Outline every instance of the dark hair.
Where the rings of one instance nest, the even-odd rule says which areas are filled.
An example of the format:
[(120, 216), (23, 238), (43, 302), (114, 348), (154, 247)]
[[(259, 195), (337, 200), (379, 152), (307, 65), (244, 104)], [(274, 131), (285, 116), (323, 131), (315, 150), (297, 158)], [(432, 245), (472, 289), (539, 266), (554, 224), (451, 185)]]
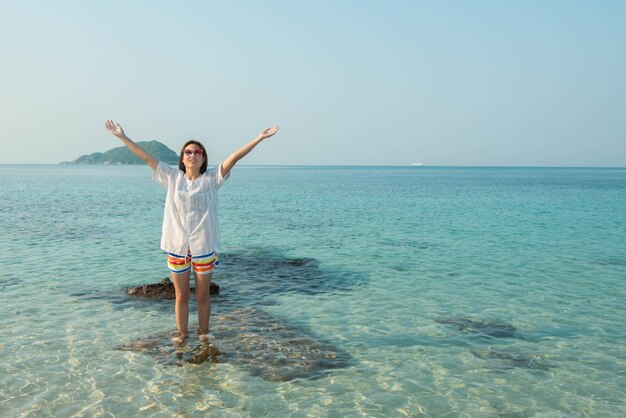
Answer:
[(200, 168), (200, 174), (204, 174), (207, 169), (207, 162), (208, 158), (206, 150), (204, 146), (199, 142), (195, 140), (189, 140), (182, 146), (179, 159), (179, 169), (184, 172), (187, 170), (183, 162), (184, 155), (184, 151), (187, 146), (191, 144), (194, 144), (198, 146), (202, 149), (204, 156), (204, 161)]

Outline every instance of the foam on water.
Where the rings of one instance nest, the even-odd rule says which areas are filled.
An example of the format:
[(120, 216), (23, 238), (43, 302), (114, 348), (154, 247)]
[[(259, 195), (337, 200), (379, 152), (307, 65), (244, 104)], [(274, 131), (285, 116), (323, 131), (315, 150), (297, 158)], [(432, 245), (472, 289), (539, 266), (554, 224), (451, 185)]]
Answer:
[[(158, 248), (164, 193), (144, 167), (0, 166), (0, 244), (6, 251), (0, 275), (2, 325), (0, 331), (0, 416), (190, 416), (208, 414), (299, 416), (484, 416), (561, 417), (626, 415), (626, 321), (623, 308), (626, 304), (626, 169), (274, 167), (238, 167), (220, 193), (224, 261), (214, 278), (224, 293), (214, 298), (213, 321), (217, 330), (231, 312), (255, 312), (296, 340), (299, 332), (314, 347), (333, 347), (351, 360), (314, 378), (273, 379), (258, 372), (254, 361), (192, 364), (163, 361), (145, 353), (115, 349), (125, 344), (175, 330), (172, 301), (133, 300), (122, 293), (125, 286), (156, 282), (168, 274), (163, 255)], [(239, 351), (255, 340), (225, 329)], [(192, 301), (192, 329), (196, 307)], [(272, 355), (268, 348), (258, 355)]]

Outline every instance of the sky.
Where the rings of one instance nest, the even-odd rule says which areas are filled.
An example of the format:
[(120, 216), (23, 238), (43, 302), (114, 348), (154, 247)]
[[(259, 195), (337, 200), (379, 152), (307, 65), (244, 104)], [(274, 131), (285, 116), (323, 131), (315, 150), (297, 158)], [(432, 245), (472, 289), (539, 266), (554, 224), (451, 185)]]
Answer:
[(0, 164), (53, 164), (122, 145), (102, 127), (107, 118), (119, 122), (133, 141), (158, 140), (177, 152), (187, 139), (201, 140), (208, 149), (210, 162), (215, 165), (270, 125), (280, 123), (280, 132), (257, 147), (242, 164), (319, 165), (407, 165), (418, 161), (432, 166), (626, 166), (626, 2), (569, 0), (469, 1), (334, 0), (304, 1), (62, 1), (4, 0), (0, 2), (0, 112)]

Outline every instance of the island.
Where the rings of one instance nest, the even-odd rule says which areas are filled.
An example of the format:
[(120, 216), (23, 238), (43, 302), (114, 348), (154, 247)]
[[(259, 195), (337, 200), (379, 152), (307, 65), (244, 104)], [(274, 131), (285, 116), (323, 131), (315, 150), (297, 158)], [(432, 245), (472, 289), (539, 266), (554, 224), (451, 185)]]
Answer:
[[(121, 146), (109, 150), (105, 152), (97, 152), (87, 155), (81, 156), (72, 161), (64, 161), (59, 164), (78, 164), (89, 165), (110, 164), (127, 165), (144, 164), (144, 162), (125, 146)], [(141, 141), (136, 143), (158, 160), (171, 165), (177, 165), (179, 160), (179, 156), (165, 145), (157, 141)]]

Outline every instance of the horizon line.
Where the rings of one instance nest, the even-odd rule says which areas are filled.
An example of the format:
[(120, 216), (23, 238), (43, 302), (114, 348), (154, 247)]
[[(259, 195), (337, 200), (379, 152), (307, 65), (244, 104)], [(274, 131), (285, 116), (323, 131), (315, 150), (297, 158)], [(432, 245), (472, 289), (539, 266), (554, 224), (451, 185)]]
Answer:
[[(425, 168), (595, 168), (618, 169), (625, 169), (626, 165), (622, 166), (604, 165), (468, 165), (429, 165), (427, 164), (416, 166), (409, 164), (314, 164), (238, 164), (239, 167), (406, 167), (410, 167), (417, 170)], [(145, 164), (68, 164), (64, 162), (58, 163), (0, 163), (0, 166), (41, 166), (45, 165), (54, 166), (88, 166), (92, 167), (103, 166), (117, 167), (115, 166), (148, 166)]]

